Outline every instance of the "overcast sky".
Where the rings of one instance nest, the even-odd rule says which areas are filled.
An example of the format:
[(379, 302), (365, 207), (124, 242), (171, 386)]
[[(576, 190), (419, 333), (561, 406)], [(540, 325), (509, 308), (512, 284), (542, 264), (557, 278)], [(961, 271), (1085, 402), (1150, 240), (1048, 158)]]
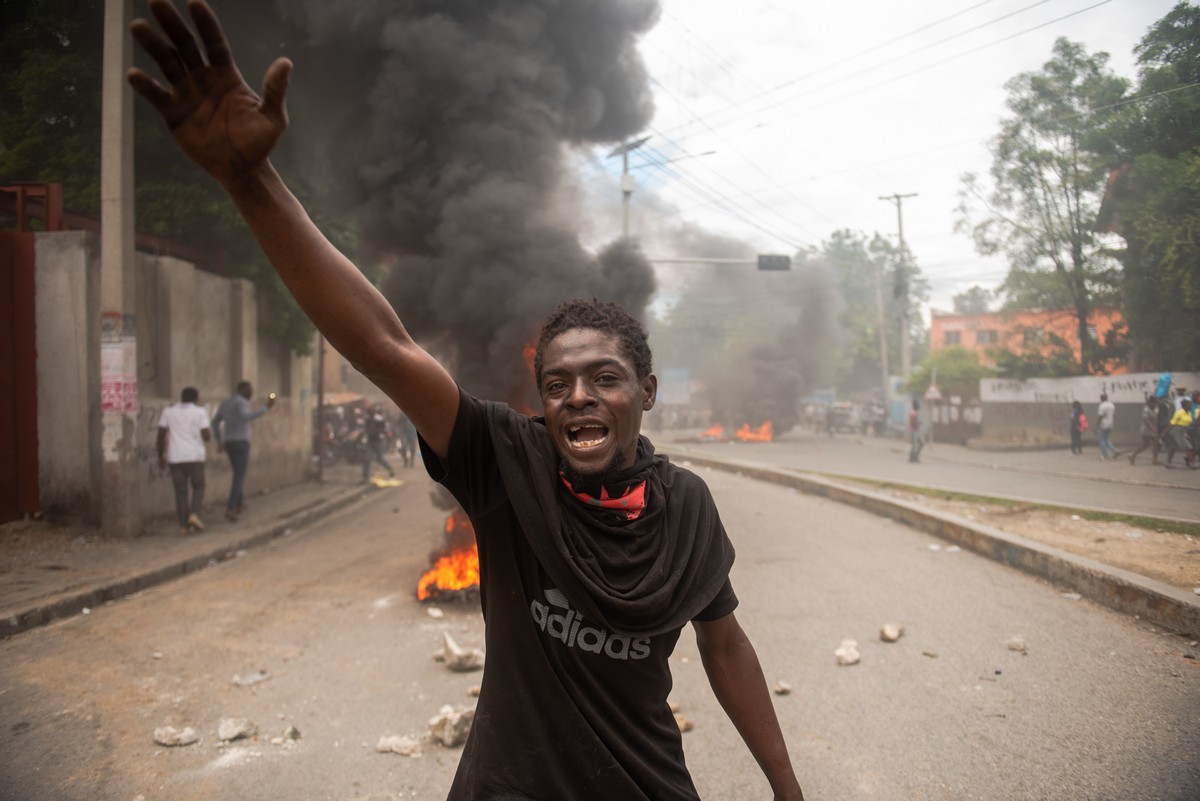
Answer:
[[(1041, 69), (1060, 35), (1110, 54), (1113, 71), (1131, 80), (1136, 78), (1132, 49), (1151, 25), (1175, 5), (1171, 0), (994, 0), (956, 2), (873, 0), (801, 2), (795, 0), (664, 0), (661, 21), (641, 42), (658, 107), (645, 148), (629, 162), (639, 185), (632, 196), (630, 232), (644, 235), (683, 219), (709, 232), (744, 240), (758, 252), (785, 253), (826, 240), (837, 229), (897, 234), (896, 206), (878, 196), (917, 193), (903, 201), (904, 237), (932, 288), (932, 307), (949, 311), (952, 296), (976, 283), (993, 288), (1005, 277), (1005, 262), (978, 256), (969, 237), (953, 232), (962, 173), (987, 174), (991, 162), (987, 147), (1006, 111), (1004, 84), (1018, 73)], [(600, 150), (583, 180), (602, 201), (595, 225), (620, 229), (620, 193), (613, 182), (621, 161)], [(642, 166), (646, 160), (678, 159), (665, 168)]]

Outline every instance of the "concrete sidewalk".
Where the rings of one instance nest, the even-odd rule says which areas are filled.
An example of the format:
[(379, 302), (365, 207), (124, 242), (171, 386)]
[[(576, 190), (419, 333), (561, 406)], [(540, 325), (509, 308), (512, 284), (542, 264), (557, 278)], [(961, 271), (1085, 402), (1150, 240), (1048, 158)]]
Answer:
[(377, 490), (374, 484), (362, 482), (360, 466), (344, 465), (326, 470), (324, 482), (309, 481), (248, 497), (245, 511), (237, 522), (225, 522), (219, 506), (209, 506), (205, 530), (182, 536), (173, 517), (148, 522), (145, 535), (134, 540), (104, 540), (94, 530), (58, 527), (43, 522), (21, 534), (22, 523), (9, 524), (0, 530), (0, 557), (0, 639), (47, 623), (81, 613), (139, 591), (194, 572), (309, 525)]

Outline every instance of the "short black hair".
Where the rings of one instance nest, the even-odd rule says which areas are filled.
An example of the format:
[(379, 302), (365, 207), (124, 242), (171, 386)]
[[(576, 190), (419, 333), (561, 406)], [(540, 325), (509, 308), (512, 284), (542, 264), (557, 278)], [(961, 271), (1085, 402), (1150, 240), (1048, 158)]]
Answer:
[(181, 402), (186, 403), (196, 403), (198, 400), (198, 390), (194, 387), (184, 387), (181, 393)]
[(652, 371), (652, 355), (646, 332), (641, 323), (616, 303), (582, 299), (574, 299), (563, 302), (552, 312), (543, 325), (536, 347), (534, 366), (535, 381), (540, 390), (545, 350), (551, 341), (566, 331), (579, 328), (596, 330), (613, 335), (617, 338), (622, 354), (632, 361), (638, 380), (648, 377)]

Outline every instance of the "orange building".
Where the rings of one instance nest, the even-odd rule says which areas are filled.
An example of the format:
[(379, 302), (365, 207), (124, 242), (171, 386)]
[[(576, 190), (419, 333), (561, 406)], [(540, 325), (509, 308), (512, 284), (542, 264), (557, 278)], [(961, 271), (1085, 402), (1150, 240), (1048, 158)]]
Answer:
[[(930, 350), (936, 351), (949, 346), (960, 346), (977, 353), (984, 364), (995, 364), (988, 354), (989, 349), (1002, 348), (1016, 354), (1036, 349), (1048, 356), (1053, 349), (1054, 337), (1062, 338), (1070, 347), (1078, 360), (1080, 353), (1080, 344), (1077, 332), (1077, 318), (1073, 310), (1039, 310), (1007, 311), (976, 314), (958, 314), (935, 311), (931, 311)], [(1095, 341), (1104, 342), (1109, 331), (1124, 321), (1119, 309), (1106, 307), (1093, 309), (1089, 317), (1089, 334)], [(1125, 368), (1113, 365), (1109, 372), (1115, 374), (1127, 372)]]

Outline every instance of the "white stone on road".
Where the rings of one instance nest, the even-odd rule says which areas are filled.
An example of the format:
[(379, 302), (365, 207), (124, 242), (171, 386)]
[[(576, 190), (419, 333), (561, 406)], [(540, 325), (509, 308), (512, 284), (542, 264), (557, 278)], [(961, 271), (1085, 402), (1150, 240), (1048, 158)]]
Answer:
[(160, 745), (168, 747), (176, 747), (194, 744), (198, 742), (199, 738), (194, 728), (189, 726), (182, 729), (178, 729), (172, 726), (165, 726), (154, 729), (154, 741)]

